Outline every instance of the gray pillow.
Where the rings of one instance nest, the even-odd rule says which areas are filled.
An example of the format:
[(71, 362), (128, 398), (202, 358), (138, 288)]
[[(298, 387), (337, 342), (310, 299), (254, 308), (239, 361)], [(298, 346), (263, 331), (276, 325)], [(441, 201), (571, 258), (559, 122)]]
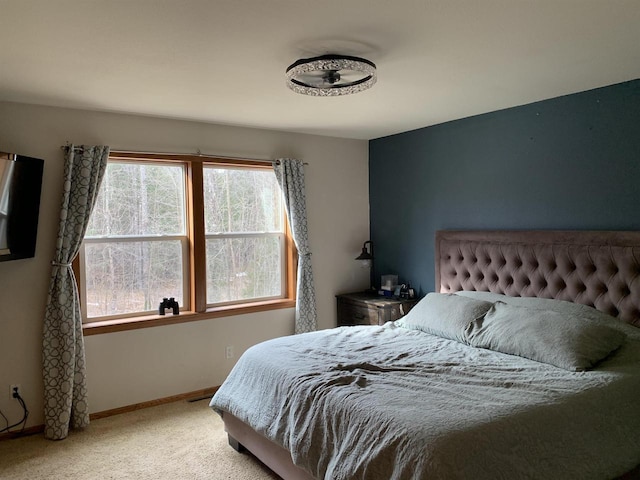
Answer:
[(625, 339), (625, 334), (617, 329), (586, 319), (579, 315), (548, 310), (511, 305), (497, 301), (484, 316), (468, 325), (465, 334), (467, 342), (474, 347), (484, 348), (512, 355), (516, 355), (540, 362), (550, 364), (571, 371), (581, 371), (591, 368), (621, 346)]
[(492, 303), (451, 294), (437, 293), (429, 293), (400, 320), (397, 324), (406, 328), (419, 330), (445, 338), (465, 343), (465, 331), (469, 323), (483, 316), (491, 308)]

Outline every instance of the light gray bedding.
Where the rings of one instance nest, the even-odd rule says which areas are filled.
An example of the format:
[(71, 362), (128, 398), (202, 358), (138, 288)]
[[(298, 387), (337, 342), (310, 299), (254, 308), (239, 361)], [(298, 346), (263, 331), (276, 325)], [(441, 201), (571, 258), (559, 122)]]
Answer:
[(544, 363), (469, 346), (416, 330), (408, 330), (390, 322), (383, 326), (345, 327), (271, 340), (250, 348), (242, 357), (210, 403), (214, 410), (229, 412), (290, 452), (295, 463), (319, 479), (512, 479), (517, 478), (564, 479), (607, 479), (621, 475), (640, 463), (640, 330), (623, 324), (616, 326), (627, 334), (627, 341), (616, 353), (590, 372), (571, 372)]

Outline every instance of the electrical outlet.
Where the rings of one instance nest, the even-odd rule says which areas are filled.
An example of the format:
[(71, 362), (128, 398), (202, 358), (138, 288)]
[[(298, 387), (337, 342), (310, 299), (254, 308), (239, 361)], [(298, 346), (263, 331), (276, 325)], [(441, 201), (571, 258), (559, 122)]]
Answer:
[(19, 384), (12, 384), (14, 385), (10, 385), (10, 394), (11, 398), (15, 398), (13, 396), (15, 391), (17, 390), (17, 393), (21, 396), (22, 396), (22, 392), (21, 385)]
[(226, 359), (230, 359), (234, 358), (234, 347), (232, 346), (226, 346), (225, 351), (225, 357)]

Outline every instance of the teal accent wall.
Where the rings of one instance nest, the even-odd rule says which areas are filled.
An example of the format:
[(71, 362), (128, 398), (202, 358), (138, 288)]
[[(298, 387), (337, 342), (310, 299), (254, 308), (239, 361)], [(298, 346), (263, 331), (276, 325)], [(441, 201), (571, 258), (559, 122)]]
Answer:
[(476, 116), (370, 141), (370, 207), (371, 237), (375, 246), (375, 273), (378, 283), (381, 274), (396, 273), (404, 283), (408, 281), (422, 294), (434, 290), (434, 234), (439, 229), (553, 229), (590, 230), (640, 230), (640, 79), (606, 87)]

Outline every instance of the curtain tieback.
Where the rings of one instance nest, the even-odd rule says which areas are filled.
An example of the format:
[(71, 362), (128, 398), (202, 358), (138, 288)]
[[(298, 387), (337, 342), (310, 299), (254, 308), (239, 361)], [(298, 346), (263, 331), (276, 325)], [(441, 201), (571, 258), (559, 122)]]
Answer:
[(301, 256), (305, 257), (309, 257), (313, 254), (310, 252), (304, 253), (300, 253), (299, 251), (298, 255)]
[(70, 267), (73, 265), (70, 263), (61, 263), (53, 261), (51, 263), (52, 266), (61, 267)]

